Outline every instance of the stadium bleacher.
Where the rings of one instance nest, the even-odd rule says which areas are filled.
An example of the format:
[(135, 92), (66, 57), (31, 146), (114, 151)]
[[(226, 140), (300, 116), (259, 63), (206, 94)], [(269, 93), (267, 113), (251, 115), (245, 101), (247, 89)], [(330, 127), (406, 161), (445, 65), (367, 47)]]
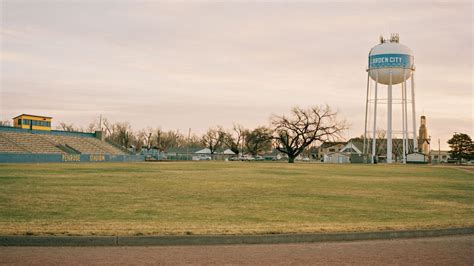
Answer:
[(0, 152), (13, 153), (22, 153), (27, 151), (27, 150), (19, 146), (12, 141), (2, 136), (1, 132), (0, 134)]
[(80, 162), (140, 162), (145, 160), (145, 155), (138, 155), (115, 143), (113, 141), (105, 140), (104, 132), (98, 131), (91, 133), (54, 130), (51, 127), (52, 117), (27, 114), (22, 114), (13, 118), (13, 126), (0, 126), (0, 163), (39, 163)]
[[(25, 151), (32, 153), (49, 153), (47, 154), (56, 153), (64, 153), (63, 151), (45, 139), (40, 136), (42, 135), (37, 134), (13, 132), (0, 132), (0, 138), (2, 138), (13, 143), (17, 146), (21, 148)], [(4, 152), (3, 148), (0, 148), (1, 151)]]
[(56, 144), (57, 145), (61, 145), (72, 148), (80, 153), (87, 154), (108, 154), (119, 155), (124, 154), (122, 151), (114, 147), (107, 143), (95, 138), (85, 137), (62, 136), (60, 135), (44, 135), (43, 137)]
[(75, 137), (73, 133), (69, 132), (62, 134), (58, 132), (51, 134), (48, 132), (37, 132), (33, 133), (26, 130), (22, 130), (20, 129), (15, 131), (9, 130), (0, 130), (0, 153), (32, 153), (55, 154), (66, 154), (70, 153), (77, 154), (99, 154), (124, 155), (124, 152), (108, 143), (92, 136), (83, 136), (86, 134), (79, 134)]

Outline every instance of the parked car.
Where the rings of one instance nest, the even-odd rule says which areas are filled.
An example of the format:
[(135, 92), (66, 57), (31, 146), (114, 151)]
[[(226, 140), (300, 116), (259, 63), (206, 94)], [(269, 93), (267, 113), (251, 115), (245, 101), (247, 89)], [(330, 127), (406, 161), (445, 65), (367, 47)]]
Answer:
[(242, 158), (243, 161), (254, 161), (255, 159), (255, 158), (249, 155), (244, 155)]
[(249, 155), (244, 155), (242, 156), (235, 156), (230, 158), (229, 160), (232, 161), (254, 161), (255, 159), (255, 158)]
[(255, 156), (254, 160), (255, 158), (255, 161), (264, 161), (265, 159), (265, 158), (259, 155)]
[(199, 155), (198, 158), (198, 160), (211, 160), (212, 158), (210, 156), (206, 155)]

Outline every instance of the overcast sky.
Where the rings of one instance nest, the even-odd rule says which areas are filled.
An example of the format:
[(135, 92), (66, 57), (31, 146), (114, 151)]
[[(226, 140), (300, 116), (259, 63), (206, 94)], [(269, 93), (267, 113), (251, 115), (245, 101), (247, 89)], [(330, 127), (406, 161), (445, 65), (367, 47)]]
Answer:
[(211, 126), (220, 125), (231, 127), (234, 121), (250, 128), (267, 124), (271, 114), (287, 114), (293, 105), (305, 107), (327, 103), (352, 125), (345, 137), (360, 136), (364, 130), (367, 56), (381, 34), (388, 36), (394, 31), (400, 34), (400, 42), (410, 47), (415, 54), (417, 115), (426, 114), (429, 132), (435, 143), (432, 147), (438, 149), (437, 140), (441, 139), (441, 148), (447, 148), (446, 141), (455, 132), (465, 132), (473, 136), (473, 55), (472, 2), (393, 1), (389, 4), (369, 1), (351, 2), (316, 1), (302, 2), (193, 2), (81, 1), (2, 1), (1, 6), (1, 53), (0, 120), (6, 120), (23, 113), (51, 116), (56, 123), (62, 121), (83, 127), (102, 115), (112, 121), (129, 121), (135, 130), (150, 126), (202, 133)]

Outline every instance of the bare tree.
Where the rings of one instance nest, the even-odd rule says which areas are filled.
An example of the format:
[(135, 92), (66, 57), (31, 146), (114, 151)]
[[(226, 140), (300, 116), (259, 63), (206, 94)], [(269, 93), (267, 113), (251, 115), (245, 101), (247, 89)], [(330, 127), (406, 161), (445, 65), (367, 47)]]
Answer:
[(104, 121), (104, 125), (106, 129), (106, 139), (107, 139), (127, 148), (131, 145), (135, 137), (132, 131), (131, 126), (128, 122), (118, 122), (113, 124), (108, 122), (109, 121), (105, 119)]
[(394, 138), (393, 140), (392, 138), (392, 155), (395, 161), (396, 162), (401, 161), (403, 157), (403, 139)]
[(386, 154), (386, 137), (387, 133), (386, 130), (382, 129), (377, 129), (376, 132), (377, 137), (376, 142), (376, 152), (377, 156), (382, 156), (380, 155)]
[(95, 131), (99, 131), (103, 130), (101, 128), (100, 121), (96, 119), (93, 120), (93, 121), (89, 123), (86, 129), (86, 132), (94, 133)]
[(341, 132), (347, 128), (345, 121), (338, 121), (337, 116), (337, 112), (332, 111), (330, 106), (318, 106), (307, 109), (303, 109), (299, 107), (293, 107), (290, 117), (284, 116), (274, 116), (270, 122), (274, 127), (274, 138), (276, 142), (276, 149), (281, 152), (287, 154), (289, 163), (294, 163), (295, 158), (303, 152), (309, 145), (315, 141), (325, 141), (334, 140), (341, 137)]
[(180, 144), (184, 138), (178, 131), (168, 130), (170, 131), (164, 131), (159, 128), (154, 131), (155, 132), (153, 136), (154, 140), (154, 144), (161, 150), (165, 151), (169, 149), (170, 148), (176, 147), (180, 147)]
[(202, 146), (202, 144), (201, 137), (195, 134), (192, 134), (192, 135), (185, 139), (183, 137), (181, 147), (196, 148), (201, 148)]
[(4, 121), (0, 121), (0, 126), (11, 126), (11, 122), (7, 120), (2, 120)]
[(151, 149), (154, 143), (153, 133), (154, 129), (150, 127), (145, 128), (147, 129), (143, 129), (138, 132), (137, 137), (141, 139), (142, 141), (142, 143), (148, 150)]
[(223, 129), (221, 133), (223, 137), (222, 141), (224, 145), (234, 152), (235, 154), (239, 154), (241, 145), (244, 139), (245, 135), (247, 131), (242, 125), (238, 124), (234, 124), (233, 127), (232, 131), (223, 131)]
[(254, 129), (254, 130), (246, 132), (245, 137), (245, 145), (248, 151), (248, 152), (254, 156), (259, 154), (260, 153), (270, 150), (272, 147), (272, 130), (266, 127), (258, 127)]
[(211, 128), (202, 136), (201, 141), (204, 146), (210, 150), (211, 154), (215, 153), (217, 149), (221, 147), (223, 142), (224, 136), (222, 127), (217, 127), (215, 128)]
[(95, 126), (95, 122), (92, 122), (91, 124), (90, 122), (85, 131), (85, 132), (94, 133), (97, 129), (96, 124)]
[(71, 123), (72, 124), (68, 124), (64, 122), (60, 122), (58, 126), (56, 126), (56, 129), (64, 131), (73, 131), (77, 132), (82, 130), (81, 129), (76, 127)]

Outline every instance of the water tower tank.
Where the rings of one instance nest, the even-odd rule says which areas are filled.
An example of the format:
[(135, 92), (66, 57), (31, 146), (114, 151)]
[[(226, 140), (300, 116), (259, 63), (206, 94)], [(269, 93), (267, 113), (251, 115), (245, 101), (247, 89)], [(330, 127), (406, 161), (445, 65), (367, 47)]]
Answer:
[[(371, 154), (371, 162), (374, 163), (378, 160), (384, 158), (380, 156), (380, 151), (384, 155), (387, 163), (392, 163), (394, 154), (397, 161), (397, 152), (401, 151), (402, 162), (406, 163), (407, 154), (411, 152), (418, 152), (417, 144), (415, 111), (414, 60), (413, 52), (406, 46), (399, 43), (399, 34), (392, 34), (390, 39), (386, 39), (381, 36), (379, 44), (372, 48), (369, 54), (367, 86), (366, 110), (363, 154)], [(379, 128), (377, 126), (377, 112), (378, 104), (387, 104), (386, 150), (384, 151), (377, 147), (377, 132)], [(393, 96), (395, 94), (395, 105), (401, 104), (401, 130), (393, 130)], [(392, 148), (393, 144), (393, 134), (402, 133), (402, 150), (395, 149), (395, 153)], [(411, 102), (412, 120), (413, 127), (412, 136), (409, 136), (408, 115), (408, 103)], [(378, 90), (383, 89), (382, 97), (386, 96), (386, 98), (381, 98)], [(411, 87), (408, 91), (407, 80), (410, 79)], [(413, 144), (411, 151), (409, 143), (410, 138)], [(371, 87), (373, 82), (370, 80), (375, 80), (375, 86)], [(368, 134), (372, 135), (370, 141)], [(400, 117), (395, 117), (396, 121)], [(411, 94), (410, 100), (408, 95)], [(398, 122), (396, 126), (400, 126)]]
[(392, 73), (392, 85), (398, 84), (410, 78), (414, 67), (414, 59), (413, 52), (406, 46), (399, 43), (398, 35), (394, 35), (388, 40), (381, 39), (381, 43), (372, 48), (369, 54), (369, 65), (368, 69), (370, 77), (375, 81), (377, 81), (377, 71), (378, 73), (378, 83), (388, 85), (390, 82), (390, 70)]

